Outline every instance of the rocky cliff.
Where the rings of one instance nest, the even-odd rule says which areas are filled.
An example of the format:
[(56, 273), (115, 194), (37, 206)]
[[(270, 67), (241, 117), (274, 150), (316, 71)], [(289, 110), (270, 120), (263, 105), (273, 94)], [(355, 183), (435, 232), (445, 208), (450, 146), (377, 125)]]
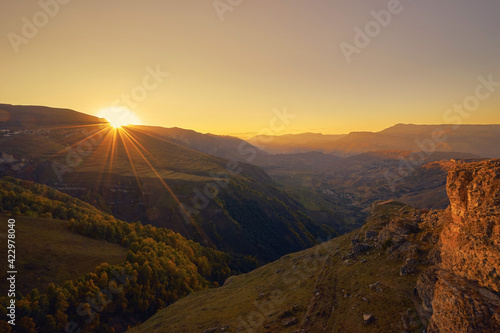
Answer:
[(466, 164), (458, 164), (448, 173), (447, 190), (450, 201), (450, 218), (445, 219), (436, 249), (437, 256), (432, 265), (421, 275), (417, 284), (419, 293), (423, 301), (423, 306), (431, 316), (427, 332), (500, 332), (500, 160)]

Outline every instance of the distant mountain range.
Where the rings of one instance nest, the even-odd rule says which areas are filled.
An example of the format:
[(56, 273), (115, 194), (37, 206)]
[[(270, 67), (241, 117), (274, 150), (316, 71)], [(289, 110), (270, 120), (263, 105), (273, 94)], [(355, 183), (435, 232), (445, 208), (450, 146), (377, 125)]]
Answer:
[(259, 147), (270, 153), (293, 153), (311, 151), (315, 151), (342, 156), (349, 156), (370, 151), (387, 150), (435, 151), (468, 153), (487, 158), (495, 158), (500, 157), (500, 125), (424, 125), (398, 124), (379, 132), (352, 132), (346, 135), (301, 134), (280, 136), (256, 137), (249, 140), (250, 143), (269, 142)]
[(330, 148), (331, 143), (336, 141), (346, 136), (345, 134), (339, 135), (327, 135), (316, 133), (304, 133), (300, 134), (291, 134), (278, 136), (264, 135), (260, 135), (249, 139), (248, 142), (260, 147), (267, 152), (275, 154), (280, 154), (301, 153), (315, 151), (327, 152)]

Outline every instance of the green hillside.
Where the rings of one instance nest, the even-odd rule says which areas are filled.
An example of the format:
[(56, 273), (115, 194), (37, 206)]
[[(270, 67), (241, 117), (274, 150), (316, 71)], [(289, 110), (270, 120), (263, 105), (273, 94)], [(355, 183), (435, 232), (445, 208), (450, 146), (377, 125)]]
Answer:
[[(76, 279), (82, 275), (91, 272), (102, 263), (113, 265), (119, 264), (126, 260), (127, 249), (122, 246), (101, 240), (92, 239), (72, 232), (68, 229), (68, 222), (59, 220), (21, 216), (16, 216), (16, 258), (18, 275), (22, 277), (18, 282), (17, 287), (24, 295), (36, 287), (40, 291), (45, 291), (47, 286), (51, 283), (62, 284), (65, 280)], [(2, 222), (0, 234), (0, 242), (4, 243), (7, 233), (7, 224)], [(5, 281), (7, 268), (0, 271), (0, 279)], [(4, 214), (0, 214), (0, 219), (5, 222), (9, 217)], [(2, 287), (1, 295), (6, 295)]]
[[(16, 328), (19, 332), (49, 332), (62, 331), (68, 325), (80, 328), (84, 332), (122, 332), (129, 325), (139, 323), (154, 314), (158, 310), (192, 292), (215, 286), (229, 276), (229, 255), (200, 245), (166, 229), (120, 221), (88, 204), (45, 186), (12, 178), (2, 178), (0, 182), (0, 211), (22, 221), (22, 216), (34, 217), (39, 222), (48, 222), (49, 229), (52, 222), (49, 218), (65, 220), (71, 232), (88, 237), (90, 246), (93, 240), (105, 241), (120, 246), (127, 252), (125, 260), (119, 264), (102, 263), (91, 272), (61, 283), (50, 283), (45, 291), (33, 289), (29, 294), (17, 294), (17, 308), (18, 320)], [(0, 300), (0, 314), (5, 318), (8, 299), (3, 296)], [(52, 271), (47, 277), (55, 282), (63, 277)], [(98, 249), (92, 249), (84, 255), (91, 256)], [(78, 261), (73, 261), (72, 265), (77, 266), (82, 264)], [(51, 237), (64, 238), (65, 233)], [(33, 253), (34, 257), (27, 260), (34, 260), (38, 254)], [(0, 322), (2, 329), (8, 326)], [(42, 235), (36, 234), (29, 237), (38, 237)]]

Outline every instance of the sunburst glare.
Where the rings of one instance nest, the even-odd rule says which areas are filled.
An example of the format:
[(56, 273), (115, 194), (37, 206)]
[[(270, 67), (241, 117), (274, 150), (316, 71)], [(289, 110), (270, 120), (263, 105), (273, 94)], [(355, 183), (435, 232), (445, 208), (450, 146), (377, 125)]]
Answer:
[(138, 116), (130, 110), (124, 107), (109, 107), (103, 109), (98, 112), (98, 117), (104, 118), (115, 128), (119, 128), (123, 126), (130, 125), (140, 125), (141, 122)]

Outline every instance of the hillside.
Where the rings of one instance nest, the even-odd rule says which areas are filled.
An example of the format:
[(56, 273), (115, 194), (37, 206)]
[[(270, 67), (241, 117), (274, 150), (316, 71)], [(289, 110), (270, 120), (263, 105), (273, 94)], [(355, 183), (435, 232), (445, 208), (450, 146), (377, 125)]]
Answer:
[[(23, 249), (28, 251), (19, 255), (19, 275), (33, 269), (46, 275), (37, 280), (33, 271), (18, 277), (24, 281), (18, 285), (26, 287), (31, 283), (50, 282), (47, 286), (41, 285), (25, 294), (16, 293), (18, 318), (16, 329), (20, 332), (29, 331), (55, 332), (64, 330), (67, 325), (80, 328), (84, 332), (122, 332), (130, 325), (144, 321), (158, 310), (192, 292), (216, 286), (229, 276), (231, 259), (229, 255), (188, 240), (170, 230), (121, 221), (79, 200), (45, 186), (11, 178), (2, 178), (0, 182), (0, 211), (15, 218), (20, 233), (18, 242), (37, 238), (37, 244), (19, 244), (19, 251)], [(61, 271), (71, 259), (89, 260), (67, 273)], [(0, 298), (0, 312), (5, 319), (9, 300), (4, 292)], [(11, 332), (5, 321), (0, 321), (1, 332)], [(110, 251), (94, 258), (98, 249)], [(42, 252), (30, 252), (39, 246), (43, 246)], [(57, 252), (54, 257), (44, 258), (53, 251)], [(102, 262), (108, 255), (112, 262)], [(90, 267), (97, 258), (98, 266)], [(48, 235), (50, 239), (38, 239)], [(32, 222), (39, 224), (33, 228)]]
[[(353, 244), (358, 244), (357, 239), (363, 239), (366, 227), (319, 245), (309, 250), (284, 256), (279, 260), (242, 276), (232, 277), (221, 288), (193, 294), (161, 311), (146, 322), (130, 332), (134, 333), (149, 332), (237, 332), (245, 329), (256, 332), (304, 332), (360, 332), (366, 330), (372, 332), (403, 331), (402, 313), (408, 312), (416, 327), (409, 332), (421, 332), (422, 324), (415, 319), (416, 305), (412, 299), (413, 291), (417, 281), (417, 275), (400, 276), (401, 261), (386, 252), (387, 245), (362, 250), (353, 254)], [(375, 208), (366, 226), (381, 222), (391, 214), (398, 214), (403, 208), (406, 216), (412, 216), (415, 210), (402, 204), (391, 202)], [(363, 314), (372, 313), (378, 320), (368, 329), (363, 322)]]
[[(228, 279), (222, 288), (196, 293), (166, 308), (130, 332), (235, 332), (243, 330), (255, 332), (419, 332), (497, 332), (500, 328), (498, 288), (499, 284), (500, 260), (498, 256), (498, 245), (500, 220), (498, 196), (500, 192), (500, 160), (474, 163), (456, 163), (449, 171), (447, 190), (451, 203), (451, 210), (421, 210), (393, 201), (375, 203), (366, 224), (360, 229), (305, 251), (284, 256), (279, 260), (244, 275)], [(465, 251), (456, 251), (457, 245)]]
[(248, 162), (251, 155), (247, 153), (250, 149), (259, 155), (267, 155), (265, 152), (243, 140), (235, 137), (227, 136), (222, 136), (210, 134), (204, 134), (189, 130), (178, 128), (168, 128), (153, 126), (129, 126), (133, 129), (141, 132), (151, 134), (155, 136), (197, 151), (230, 160), (242, 162)]
[(47, 128), (52, 128), (72, 126), (92, 125), (105, 123), (106, 121), (102, 119), (68, 109), (59, 109), (40, 106), (25, 106), (5, 104), (0, 104), (0, 129), (24, 129)]
[[(25, 294), (36, 288), (40, 291), (44, 292), (50, 283), (61, 284), (67, 280), (76, 279), (87, 273), (93, 272), (96, 267), (103, 263), (114, 265), (122, 263), (126, 259), (127, 250), (122, 246), (101, 240), (93, 239), (71, 232), (68, 227), (68, 222), (59, 220), (21, 216), (16, 216), (16, 229), (17, 253), (16, 260), (18, 267), (17, 271), (22, 278), (17, 283), (18, 290)], [(0, 234), (0, 240), (6, 243), (7, 224), (2, 224)], [(7, 269), (3, 269), (0, 273), (0, 279), (5, 280)], [(6, 222), (8, 216), (0, 213), (0, 218)], [(1, 295), (7, 295), (2, 284)], [(6, 268), (3, 263), (1, 268)]]

